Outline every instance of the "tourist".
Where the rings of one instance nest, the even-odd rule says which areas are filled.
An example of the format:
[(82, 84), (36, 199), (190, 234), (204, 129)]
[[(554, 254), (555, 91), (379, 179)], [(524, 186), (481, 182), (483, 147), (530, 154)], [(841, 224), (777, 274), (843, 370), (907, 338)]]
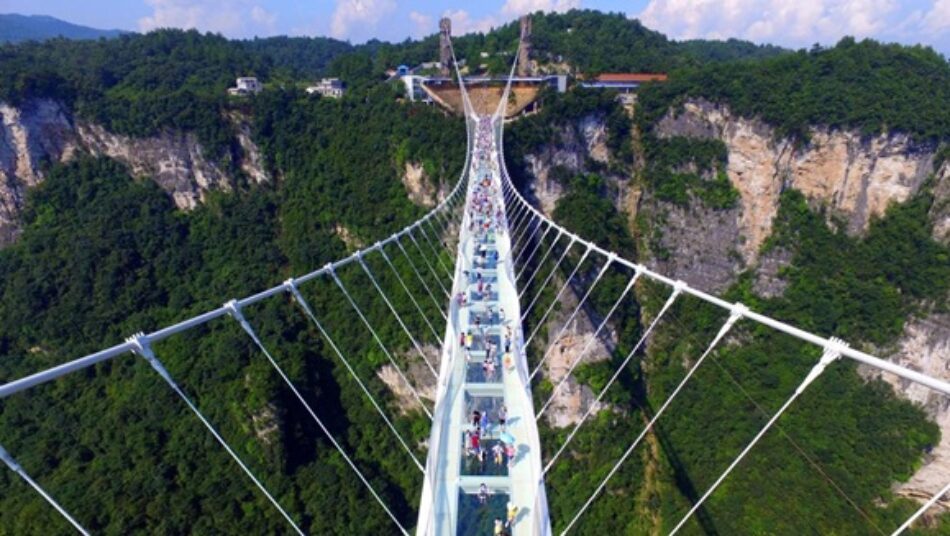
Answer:
[(490, 493), (486, 483), (482, 483), (479, 488), (478, 497), (479, 503), (482, 505), (486, 505), (488, 501)]
[(501, 443), (497, 443), (492, 447), (492, 451), (494, 458), (494, 464), (499, 467), (503, 465), (504, 459), (504, 448)]
[(507, 408), (503, 405), (498, 411), (498, 421), (502, 431), (505, 431), (505, 429), (507, 418)]
[(512, 528), (518, 512), (518, 507), (512, 503), (508, 501), (507, 508), (507, 517), (506, 528)]

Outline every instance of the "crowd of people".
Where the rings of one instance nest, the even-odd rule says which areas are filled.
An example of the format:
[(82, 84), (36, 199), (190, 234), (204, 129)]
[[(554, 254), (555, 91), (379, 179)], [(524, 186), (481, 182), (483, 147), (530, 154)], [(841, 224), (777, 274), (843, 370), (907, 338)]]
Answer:
[[(492, 303), (497, 299), (497, 278), (491, 275), (501, 261), (495, 244), (497, 238), (507, 230), (504, 211), (499, 202), (500, 192), (496, 182), (492, 180), (497, 164), (492, 157), (491, 118), (481, 118), (477, 124), (476, 147), (474, 162), (475, 175), (467, 207), (468, 229), (474, 238), (472, 270), (464, 273), (468, 289), (455, 296), (459, 308), (470, 306), (469, 299), (482, 305), (478, 310), (470, 310), (468, 327), (460, 335), (460, 345), (465, 353), (466, 363), (471, 363), (473, 350), (484, 351), (482, 363), (483, 382), (497, 382), (503, 367), (510, 370), (514, 365), (512, 350), (513, 331), (506, 321), (503, 307), (496, 310)], [(479, 474), (487, 474), (488, 460), (496, 468), (511, 468), (515, 462), (516, 452), (514, 438), (508, 431), (508, 408), (503, 404), (493, 410), (473, 410), (464, 431), (464, 450), (467, 458), (473, 461)], [(495, 517), (493, 533), (497, 536), (510, 535), (519, 509), (509, 501), (505, 518)], [(477, 494), (478, 504), (487, 508), (491, 494), (487, 484), (482, 483)], [(492, 326), (498, 324), (504, 332), (492, 335)]]

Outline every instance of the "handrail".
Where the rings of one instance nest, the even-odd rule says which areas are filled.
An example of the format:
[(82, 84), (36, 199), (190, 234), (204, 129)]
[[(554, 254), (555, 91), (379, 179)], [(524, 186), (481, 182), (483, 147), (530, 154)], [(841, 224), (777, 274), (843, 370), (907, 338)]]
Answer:
[[(946, 395), (950, 395), (950, 383), (918, 372), (848, 346), (841, 345), (840, 351), (841, 355), (880, 370), (928, 387)], [(645, 276), (655, 281), (671, 287), (680, 286), (684, 292), (725, 310), (731, 310), (736, 305), (720, 298), (658, 273), (638, 263), (616, 256), (615, 262), (633, 270), (638, 270)], [(743, 317), (822, 348), (826, 348), (838, 345), (837, 338), (819, 336), (755, 311), (748, 310)], [(539, 211), (526, 200), (514, 185), (508, 173), (504, 158), (503, 143), (499, 143), (501, 173), (505, 180), (504, 184), (520, 203), (536, 216), (541, 218), (579, 242), (587, 246), (591, 251), (608, 258), (615, 254), (569, 231), (555, 222)], [(504, 130), (502, 126), (500, 136)]]
[[(127, 341), (99, 351), (0, 385), (0, 399), (51, 381), (134, 350), (134, 345)], [(385, 239), (301, 276), (291, 279), (297, 284), (312, 280), (356, 261), (361, 257), (378, 250), (408, 234), (450, 205), (456, 202), (458, 194), (464, 191), (461, 187), (467, 180), (468, 157), (454, 188), (440, 203), (421, 218)], [(152, 342), (159, 341), (201, 325), (227, 314), (229, 309), (225, 306), (221, 306), (149, 333), (145, 336)], [(282, 283), (247, 297), (236, 300), (236, 304), (240, 307), (256, 303), (276, 295), (287, 292), (286, 284)]]

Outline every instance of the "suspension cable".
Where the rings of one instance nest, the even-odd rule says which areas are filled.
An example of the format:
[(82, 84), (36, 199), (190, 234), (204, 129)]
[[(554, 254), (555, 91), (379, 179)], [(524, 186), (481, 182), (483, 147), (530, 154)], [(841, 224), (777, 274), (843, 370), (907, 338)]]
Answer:
[(676, 286), (648, 327), (641, 336), (636, 344), (627, 355), (623, 361), (616, 369), (613, 375), (601, 390), (595, 400), (591, 403), (583, 416), (576, 424), (551, 460), (544, 469), (543, 473), (547, 473), (561, 455), (587, 419), (599, 405), (608, 390), (627, 366), (635, 354), (643, 344), (675, 301), (682, 291), (682, 286)]
[[(607, 314), (600, 323), (593, 335), (589, 338), (580, 352), (570, 366), (568, 370), (559, 383), (556, 385), (548, 399), (537, 414), (536, 419), (540, 419), (540, 417), (552, 402), (562, 386), (573, 373), (578, 364), (582, 362), (588, 351), (592, 346), (612, 315), (640, 276), (640, 272), (636, 272), (630, 280), (624, 290), (616, 300)], [(552, 340), (552, 342), (541, 361), (529, 377), (529, 382), (539, 370), (545, 359), (549, 356), (555, 342), (560, 339), (560, 334)]]
[(143, 333), (139, 333), (126, 340), (133, 345), (133, 352), (144, 358), (178, 396), (189, 408), (233, 459), (292, 527), (297, 534), (304, 536), (303, 532), (297, 524), (258, 479), (191, 400), (173, 379), (170, 374), (154, 353), (149, 340)]
[[(572, 236), (571, 239), (565, 247), (552, 269), (547, 275), (543, 281), (534, 297), (526, 308), (522, 312), (521, 320), (523, 322), (535, 304), (541, 296), (550, 281), (557, 272), (562, 262), (566, 257), (576, 241)], [(522, 288), (522, 293), (529, 287), (533, 279), (537, 275), (538, 269), (525, 284)], [(519, 299), (523, 296), (519, 293)], [(553, 249), (554, 244), (550, 245)]]
[(412, 232), (410, 232), (406, 235), (415, 246), (421, 257), (424, 263), (428, 268), (433, 278), (441, 289), (447, 299), (450, 298), (450, 294), (441, 280), (441, 277), (431, 264), (419, 245), (419, 244)]
[(561, 286), (560, 289), (535, 327), (525, 343), (523, 344), (527, 348), (533, 338), (544, 324), (548, 316), (559, 302), (564, 292), (569, 286), (571, 281), (591, 252), (591, 249), (588, 247), (566, 280)]
[[(516, 263), (520, 259), (523, 261), (516, 275), (515, 280), (516, 284), (518, 282), (522, 274), (524, 273), (535, 253), (540, 247), (543, 244), (544, 240), (553, 228), (553, 226), (548, 225), (535, 244), (527, 256), (522, 258), (521, 256), (527, 248), (520, 250), (514, 262)], [(540, 225), (532, 236), (536, 235), (538, 230), (542, 227)]]
[[(430, 238), (429, 231), (426, 231), (421, 224), (418, 228), (420, 233), (434, 254), (437, 263), (451, 280), (453, 277), (453, 273), (445, 265), (442, 258), (442, 253), (445, 252), (439, 249), (443, 246), (436, 236), (435, 238)], [(436, 247), (433, 242), (439, 244), (440, 248)]]
[(290, 284), (286, 283), (288, 292), (291, 292), (296, 302), (326, 340), (345, 366), (366, 396), (405, 450), (409, 455), (419, 469), (424, 473), (424, 469), (409, 446), (398, 432), (393, 424), (383, 411), (381, 407), (352, 367), (342, 352), (322, 324), (317, 318), (295, 283), (291, 280)]
[(399, 240), (397, 239), (395, 243), (409, 263), (410, 266), (418, 279), (421, 283), (439, 312), (442, 315), (443, 319), (447, 321), (447, 316), (445, 312), (429, 286), (419, 271), (406, 250)]
[[(544, 254), (538, 262), (535, 269), (531, 270), (531, 274), (522, 286), (519, 292), (519, 298), (521, 298), (526, 289), (534, 278), (544, 265), (544, 263), (553, 251), (554, 247), (564, 234), (562, 230), (558, 229), (557, 235), (554, 238), (550, 243)], [(523, 266), (528, 267), (531, 259), (530, 257)]]
[(384, 249), (380, 248), (380, 253), (404, 290), (437, 341), (439, 339), (439, 335), (426, 314), (410, 290), (387, 254)]
[[(235, 299), (227, 304), (231, 316), (237, 321), (270, 363), (273, 368), (279, 375), (332, 443), (393, 521), (405, 535), (409, 534), (376, 492), (368, 481), (335, 439), (312, 408), (299, 391), (262, 342), (251, 325), (244, 316)], [(291, 279), (287, 284), (294, 285)]]
[(361, 266), (384, 301), (409, 339), (432, 374), (437, 380), (438, 375), (433, 367), (425, 355), (420, 345), (416, 339), (412, 334), (391, 302), (376, 280), (361, 254), (358, 261)]
[(14, 458), (0, 444), (0, 458), (7, 466), (12, 471), (17, 474), (31, 487), (68, 522), (80, 533), (86, 536), (91, 534), (49, 494), (34, 480), (30, 476)]
[(741, 318), (746, 310), (744, 306), (738, 305), (732, 313), (702, 355), (694, 364), (678, 385), (628, 448), (623, 454), (568, 525), (562, 533), (562, 536), (568, 532), (606, 486), (611, 477), (615, 474), (652, 428), (659, 418), (689, 380), (705, 359), (737, 321)]
[[(555, 347), (556, 343), (562, 336), (576, 316), (582, 309), (588, 298), (597, 284), (612, 264), (615, 257), (610, 257), (604, 264), (591, 285), (589, 285), (582, 298), (578, 302), (575, 308), (561, 327), (556, 336), (550, 339), (547, 349), (538, 364), (529, 377), (529, 382), (536, 375), (545, 361), (551, 354), (551, 350)], [(541, 409), (537, 415), (537, 419), (544, 412), (550, 400)], [(558, 391), (556, 388), (552, 394), (552, 396)]]
[(906, 530), (922, 515), (950, 491), (950, 482), (945, 487), (935, 494), (916, 511), (900, 526), (890, 535), (892, 536), (898, 536)]
[(841, 347), (845, 346), (843, 342), (832, 337), (830, 345), (826, 347), (819, 361), (811, 370), (794, 392), (725, 470), (713, 484), (683, 517), (670, 533), (671, 536), (678, 532), (695, 512), (716, 489), (768, 431), (771, 427), (803, 392), (813, 382), (823, 373), (827, 366), (841, 357)]
[(386, 356), (410, 391), (417, 402), (431, 421), (432, 415), (424, 403), (416, 390), (397, 363), (388, 349), (361, 309), (354, 300), (341, 280), (335, 270), (330, 270), (331, 277), (343, 293), (346, 299), (352, 307), (377, 344)]

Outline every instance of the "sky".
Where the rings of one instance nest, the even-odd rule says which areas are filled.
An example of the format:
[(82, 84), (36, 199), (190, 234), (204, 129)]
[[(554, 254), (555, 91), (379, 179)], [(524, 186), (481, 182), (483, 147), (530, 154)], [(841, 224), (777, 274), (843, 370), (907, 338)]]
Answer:
[(195, 28), (237, 38), (278, 35), (329, 36), (359, 44), (372, 38), (393, 41), (435, 33), (440, 16), (449, 16), (453, 22), (453, 34), (484, 31), (533, 11), (563, 11), (578, 7), (623, 13), (675, 39), (704, 38), (723, 39), (732, 37), (793, 48), (809, 47), (813, 44), (832, 45), (845, 35), (875, 38), (882, 41), (930, 45), (950, 58), (950, 0), (499, 0), (80, 0), (0, 0), (0, 13), (44, 14), (92, 27), (144, 31), (162, 27)]

